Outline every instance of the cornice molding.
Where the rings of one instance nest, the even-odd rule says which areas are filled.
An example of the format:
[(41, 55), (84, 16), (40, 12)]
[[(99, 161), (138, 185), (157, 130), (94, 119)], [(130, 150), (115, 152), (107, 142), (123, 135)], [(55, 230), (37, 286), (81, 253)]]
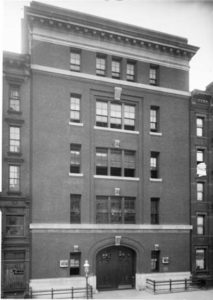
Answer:
[[(72, 11), (70, 16), (57, 13), (57, 8), (50, 6), (52, 9), (51, 13), (40, 9), (30, 8), (27, 9), (27, 13), (28, 21), (32, 29), (34, 25), (53, 28), (54, 27), (58, 29), (67, 31), (86, 36), (92, 36), (97, 38), (100, 40), (116, 41), (117, 43), (128, 44), (132, 46), (147, 48), (150, 50), (166, 52), (173, 56), (180, 56), (187, 57), (189, 61), (198, 50), (198, 47), (192, 46), (188, 44), (186, 39), (163, 33), (142, 28), (135, 26), (95, 17), (90, 15), (84, 15), (88, 18), (83, 18), (84, 14), (80, 14)], [(71, 11), (67, 10), (68, 14)], [(54, 12), (55, 8), (56, 12)]]

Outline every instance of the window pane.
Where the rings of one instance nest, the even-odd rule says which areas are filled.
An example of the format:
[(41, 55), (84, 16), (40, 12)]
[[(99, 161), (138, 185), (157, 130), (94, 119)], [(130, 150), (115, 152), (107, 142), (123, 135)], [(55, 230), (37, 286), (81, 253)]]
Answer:
[(125, 198), (124, 199), (124, 223), (129, 224), (135, 224), (135, 213), (136, 215), (135, 208), (135, 198), (127, 197)]
[(158, 130), (158, 108), (151, 107), (150, 112), (150, 130), (153, 132), (157, 132)]
[(105, 223), (105, 224), (109, 223), (109, 219), (108, 202), (108, 197), (104, 196), (98, 196), (96, 200), (96, 223)]
[(121, 172), (122, 170), (122, 161), (121, 150), (113, 149), (111, 149), (110, 158), (110, 175), (113, 176), (122, 176)]
[(108, 171), (108, 150), (104, 148), (97, 148), (96, 151), (96, 174), (99, 175), (107, 175)]
[(120, 129), (121, 127), (121, 105), (119, 104), (111, 104), (110, 107), (110, 127), (112, 128), (116, 128)]
[(204, 150), (197, 150), (197, 163), (203, 162), (204, 160)]
[(16, 192), (20, 191), (20, 167), (18, 166), (11, 166), (13, 165), (9, 166), (9, 190), (12, 191)]
[(80, 207), (81, 195), (70, 195), (70, 199), (71, 203), (70, 205), (71, 209), (70, 216), (70, 222), (73, 223), (80, 223), (81, 221)]
[(96, 104), (96, 124), (97, 126), (106, 127), (108, 126), (108, 104), (107, 102), (97, 101)]
[(206, 257), (206, 253), (205, 249), (196, 249), (196, 270), (205, 270), (206, 268), (206, 260), (205, 255)]
[(9, 148), (10, 152), (16, 152), (16, 153), (20, 152), (20, 128), (18, 127), (14, 127), (10, 126), (10, 138), (9, 142), (10, 142)]
[(159, 224), (159, 198), (151, 198), (151, 224)]
[(80, 169), (81, 157), (80, 153), (81, 149), (81, 146), (76, 144), (71, 144), (70, 147), (71, 160), (70, 161), (70, 172), (73, 173), (80, 173)]
[(10, 109), (16, 111), (20, 111), (20, 87), (18, 86), (10, 86), (10, 92), (9, 107)]
[(204, 234), (204, 216), (197, 216), (197, 234), (202, 235)]
[(80, 122), (80, 97), (72, 95), (71, 94), (70, 103), (70, 121), (73, 122)]
[(115, 223), (117, 224), (122, 223), (122, 219), (121, 206), (121, 198), (117, 197), (112, 197), (111, 200), (111, 212), (110, 210), (111, 223)]
[(127, 63), (126, 72), (126, 79), (130, 81), (134, 81), (135, 79), (135, 64), (131, 63)]
[(120, 61), (112, 60), (112, 77), (115, 78), (120, 78)]
[(203, 136), (203, 132), (204, 120), (203, 118), (197, 117), (196, 120), (196, 132), (197, 136)]
[(197, 183), (197, 200), (199, 201), (203, 201), (204, 187), (204, 183)]
[(106, 67), (106, 59), (102, 57), (97, 57), (96, 60), (96, 73), (97, 75), (101, 75), (103, 76), (105, 75)]
[(158, 67), (156, 66), (150, 66), (149, 82), (151, 85), (157, 85)]
[(131, 151), (125, 150), (124, 153), (124, 176), (127, 177), (134, 177), (135, 175), (136, 162), (135, 159), (135, 151)]
[(81, 64), (80, 60), (81, 58), (80, 53), (75, 52), (71, 52), (70, 55), (70, 67), (72, 71), (80, 71), (80, 62)]
[(79, 252), (75, 253), (70, 253), (70, 275), (80, 275), (81, 258), (81, 253)]
[(6, 217), (6, 235), (9, 236), (24, 236), (24, 216), (8, 215)]
[(135, 106), (129, 105), (124, 105), (124, 129), (129, 130), (135, 130)]

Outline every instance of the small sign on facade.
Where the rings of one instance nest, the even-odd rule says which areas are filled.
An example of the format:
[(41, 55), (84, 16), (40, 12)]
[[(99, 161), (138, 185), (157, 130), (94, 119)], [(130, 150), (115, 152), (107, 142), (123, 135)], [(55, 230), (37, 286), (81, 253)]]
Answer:
[(67, 268), (68, 266), (68, 260), (60, 260), (60, 267), (63, 268)]
[(123, 237), (119, 236), (115, 236), (115, 244), (116, 246), (120, 246), (121, 242), (121, 238)]

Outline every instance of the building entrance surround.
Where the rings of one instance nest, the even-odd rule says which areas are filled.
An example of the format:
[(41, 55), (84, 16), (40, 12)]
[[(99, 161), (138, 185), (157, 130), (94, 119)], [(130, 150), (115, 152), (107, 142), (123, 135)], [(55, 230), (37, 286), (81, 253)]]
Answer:
[(97, 253), (96, 260), (97, 290), (111, 290), (118, 289), (135, 288), (135, 267), (136, 255), (135, 251), (127, 247), (121, 246), (111, 246), (101, 250)]

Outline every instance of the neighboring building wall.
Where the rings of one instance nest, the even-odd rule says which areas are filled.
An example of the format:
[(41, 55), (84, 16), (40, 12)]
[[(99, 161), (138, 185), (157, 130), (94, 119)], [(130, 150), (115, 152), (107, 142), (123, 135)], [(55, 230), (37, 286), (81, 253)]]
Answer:
[(2, 289), (4, 297), (11, 296), (9, 297), (23, 296), (28, 287), (29, 277), (29, 218), (30, 196), (30, 141), (29, 137), (30, 123), (30, 118), (29, 111), (30, 103), (29, 56), (26, 55), (4, 52), (3, 57), (3, 119), (2, 140), (3, 144), (2, 151), (2, 191), (0, 195), (0, 207), (2, 212)]
[[(193, 226), (192, 239), (192, 272), (195, 277), (201, 278), (207, 280), (208, 283), (213, 283), (213, 229), (213, 184), (213, 155), (212, 151), (213, 147), (212, 139), (213, 125), (213, 97), (212, 84), (207, 87), (206, 91), (195, 90), (192, 92), (190, 113), (191, 121), (191, 221)], [(203, 152), (203, 162), (198, 153), (198, 158), (196, 158), (198, 151), (201, 156)]]

